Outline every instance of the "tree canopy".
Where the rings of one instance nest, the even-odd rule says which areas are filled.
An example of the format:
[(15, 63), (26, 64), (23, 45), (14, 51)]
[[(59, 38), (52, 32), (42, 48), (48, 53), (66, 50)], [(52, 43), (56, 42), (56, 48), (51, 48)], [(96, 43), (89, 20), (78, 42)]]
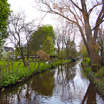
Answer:
[(53, 27), (48, 25), (49, 26), (45, 25), (41, 27), (39, 29), (33, 33), (32, 39), (30, 43), (31, 50), (35, 52), (40, 51), (38, 50), (43, 50), (48, 54), (52, 54), (54, 50), (55, 37), (53, 29)]
[(7, 37), (7, 28), (8, 22), (7, 22), (9, 14), (10, 14), (10, 6), (7, 1), (8, 0), (0, 0), (0, 43), (1, 43), (3, 39)]

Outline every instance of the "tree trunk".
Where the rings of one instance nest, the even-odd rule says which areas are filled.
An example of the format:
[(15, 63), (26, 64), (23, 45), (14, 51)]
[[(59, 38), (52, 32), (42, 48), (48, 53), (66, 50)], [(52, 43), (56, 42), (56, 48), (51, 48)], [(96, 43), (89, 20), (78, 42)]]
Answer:
[(69, 55), (68, 46), (66, 43), (66, 59), (69, 59)]
[(100, 63), (97, 49), (96, 40), (95, 40), (92, 38), (88, 43), (88, 50), (86, 50), (90, 52), (88, 52), (89, 54), (89, 55), (91, 62), (92, 71), (96, 72), (100, 67)]
[(24, 55), (22, 53), (21, 55), (22, 59), (25, 67), (26, 66), (27, 66), (26, 62), (25, 61)]
[(28, 43), (27, 48), (27, 60), (28, 60), (30, 56), (29, 45)]
[(22, 48), (21, 46), (20, 48), (20, 52), (22, 60), (23, 60), (24, 66), (27, 66), (24, 55)]
[(99, 58), (98, 55), (97, 46), (96, 39), (92, 37), (93, 36), (88, 34), (93, 34), (91, 32), (91, 28), (90, 30), (88, 26), (88, 28), (86, 27), (87, 41), (86, 40), (84, 36), (86, 35), (83, 33), (83, 29), (80, 27), (81, 26), (77, 24), (81, 33), (81, 35), (83, 39), (85, 45), (90, 59), (91, 61), (92, 72), (93, 70), (94, 72), (98, 70), (100, 66)]
[(58, 43), (57, 42), (58, 51), (57, 49), (58, 59), (59, 57), (60, 47)]

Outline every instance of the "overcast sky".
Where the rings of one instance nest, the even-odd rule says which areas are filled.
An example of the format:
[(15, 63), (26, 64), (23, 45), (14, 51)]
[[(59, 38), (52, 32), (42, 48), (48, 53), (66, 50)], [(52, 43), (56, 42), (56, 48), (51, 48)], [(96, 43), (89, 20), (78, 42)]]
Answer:
[[(54, 29), (58, 26), (59, 28), (59, 23), (58, 22), (60, 21), (56, 20), (57, 18), (55, 14), (54, 15), (52, 14), (47, 14), (44, 19), (42, 20), (40, 18), (40, 17), (44, 17), (44, 15), (47, 13), (42, 13), (42, 12), (37, 9), (39, 9), (38, 4), (34, 1), (36, 0), (8, 0), (8, 2), (11, 6), (11, 9), (14, 13), (23, 12), (25, 13), (27, 21), (33, 21), (31, 20), (35, 19), (33, 20), (38, 19), (41, 20), (41, 25), (42, 24), (45, 24), (43, 25), (49, 24), (53, 26), (54, 28)], [(79, 39), (75, 41), (77, 42), (78, 44), (80, 40), (81, 39)]]
[[(44, 17), (44, 15), (47, 13), (42, 13), (42, 12), (38, 10), (38, 6), (35, 1), (36, 0), (8, 0), (8, 2), (11, 6), (11, 10), (15, 13), (22, 12), (24, 12), (28, 21), (30, 21), (34, 19), (35, 20), (36, 19), (40, 19), (40, 17)], [(41, 22), (43, 24), (51, 24), (54, 28), (55, 24), (55, 21), (53, 21), (54, 19), (54, 15), (50, 14), (47, 14), (45, 17)]]

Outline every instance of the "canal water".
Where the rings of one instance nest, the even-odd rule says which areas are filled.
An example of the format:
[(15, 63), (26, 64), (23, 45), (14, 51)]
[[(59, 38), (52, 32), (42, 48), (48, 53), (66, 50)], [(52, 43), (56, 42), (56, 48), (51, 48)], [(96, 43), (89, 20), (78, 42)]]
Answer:
[(90, 82), (86, 77), (83, 72), (81, 68), (80, 61), (79, 62), (70, 64), (63, 65), (56, 68), (34, 76), (27, 81), (23, 83), (6, 89), (6, 91), (2, 93), (0, 93), (0, 104), (104, 104), (104, 102), (103, 100), (96, 91), (93, 86)]

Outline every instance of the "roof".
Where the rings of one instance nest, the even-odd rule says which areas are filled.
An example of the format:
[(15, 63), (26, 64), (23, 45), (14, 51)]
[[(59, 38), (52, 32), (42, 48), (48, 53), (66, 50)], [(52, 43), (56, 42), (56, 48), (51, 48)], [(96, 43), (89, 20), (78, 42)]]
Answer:
[(4, 49), (8, 52), (13, 52), (14, 51), (13, 47), (4, 47)]

